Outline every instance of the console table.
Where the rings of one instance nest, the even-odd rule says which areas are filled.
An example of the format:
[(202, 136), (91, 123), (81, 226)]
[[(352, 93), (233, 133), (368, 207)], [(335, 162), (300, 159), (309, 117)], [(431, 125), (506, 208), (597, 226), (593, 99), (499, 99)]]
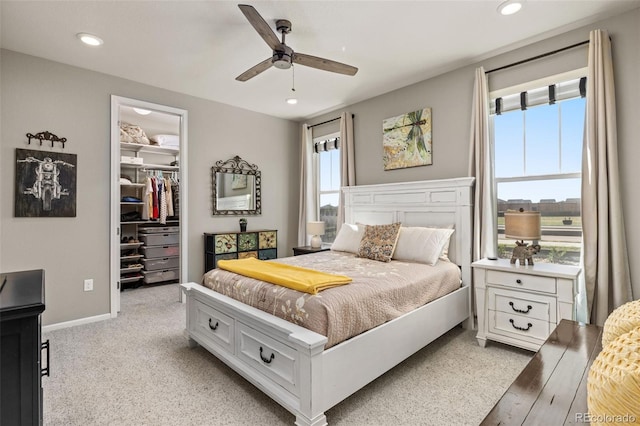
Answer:
[(482, 422), (481, 425), (553, 425), (584, 424), (588, 423), (587, 394), (587, 380), (590, 366), (601, 350), (602, 327), (582, 324), (569, 320), (563, 319), (551, 334), (525, 368)]

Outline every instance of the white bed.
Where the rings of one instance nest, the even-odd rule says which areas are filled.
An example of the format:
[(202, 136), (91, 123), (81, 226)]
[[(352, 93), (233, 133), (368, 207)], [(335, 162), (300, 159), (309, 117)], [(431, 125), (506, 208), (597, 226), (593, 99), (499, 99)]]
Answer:
[(349, 223), (382, 224), (402, 222), (403, 226), (454, 226), (448, 257), (461, 267), (462, 288), (402, 316), (325, 350), (326, 337), (239, 302), (195, 283), (181, 284), (187, 300), (187, 335), (191, 346), (200, 344), (296, 416), (296, 425), (327, 425), (325, 411), (338, 403), (460, 323), (473, 327), (471, 299), (472, 177), (442, 180), (361, 186), (343, 188), (345, 203), (345, 221)]

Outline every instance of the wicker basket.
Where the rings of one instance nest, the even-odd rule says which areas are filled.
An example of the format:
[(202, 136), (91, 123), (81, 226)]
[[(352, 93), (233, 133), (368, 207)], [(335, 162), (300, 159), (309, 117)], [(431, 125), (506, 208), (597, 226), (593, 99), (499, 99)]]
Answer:
[(640, 300), (636, 300), (624, 304), (617, 308), (609, 315), (604, 324), (602, 338), (602, 346), (603, 348), (610, 342), (619, 336), (639, 326), (640, 326)]
[(587, 387), (588, 395), (588, 407), (591, 425), (628, 424), (640, 424), (640, 325), (632, 330), (618, 337), (609, 343), (601, 352), (594, 361), (589, 371)]

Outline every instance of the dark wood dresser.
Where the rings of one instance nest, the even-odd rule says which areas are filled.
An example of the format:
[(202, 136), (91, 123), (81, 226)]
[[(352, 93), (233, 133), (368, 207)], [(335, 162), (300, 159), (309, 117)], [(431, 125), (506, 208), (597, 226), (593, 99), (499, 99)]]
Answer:
[(48, 374), (48, 360), (44, 369), (41, 365), (42, 348), (46, 348), (48, 357), (48, 341), (41, 344), (41, 324), (40, 317), (45, 308), (44, 287), (44, 270), (33, 270), (0, 274), (0, 366), (0, 422), (3, 426), (22, 425), (42, 425), (42, 398), (41, 377)]
[(563, 319), (517, 378), (483, 421), (481, 425), (551, 425), (588, 424), (587, 395), (587, 380), (590, 367), (601, 350), (602, 327), (582, 324), (569, 320)]

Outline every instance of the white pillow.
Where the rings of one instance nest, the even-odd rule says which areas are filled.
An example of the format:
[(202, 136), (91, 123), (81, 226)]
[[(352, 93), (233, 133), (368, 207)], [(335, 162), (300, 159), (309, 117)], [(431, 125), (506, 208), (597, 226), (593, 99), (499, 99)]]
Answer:
[(364, 234), (365, 227), (364, 225), (350, 224), (344, 223), (341, 227), (331, 247), (331, 250), (336, 251), (342, 251), (357, 254), (360, 246), (360, 243)]
[(448, 248), (450, 237), (453, 233), (454, 229), (416, 227), (401, 227), (397, 243), (392, 258), (396, 260), (413, 261), (427, 264), (432, 266), (436, 264), (443, 251)]

